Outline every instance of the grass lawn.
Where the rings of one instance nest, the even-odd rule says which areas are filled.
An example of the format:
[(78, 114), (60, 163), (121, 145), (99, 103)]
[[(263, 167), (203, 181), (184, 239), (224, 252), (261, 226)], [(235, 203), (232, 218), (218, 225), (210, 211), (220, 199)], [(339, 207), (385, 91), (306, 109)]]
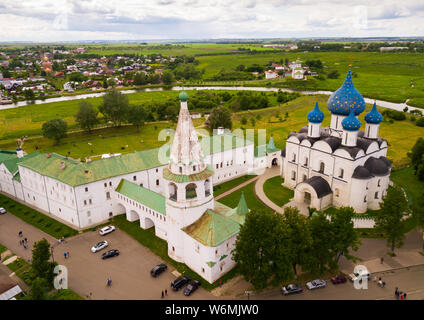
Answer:
[(218, 201), (231, 208), (235, 208), (238, 204), (241, 197), (241, 193), (243, 192), (249, 209), (259, 211), (265, 212), (263, 211), (274, 212), (264, 204), (257, 198), (254, 190), (255, 186), (255, 181), (242, 188), (239, 189), (223, 198)]
[(236, 187), (242, 183), (251, 179), (255, 177), (254, 175), (247, 175), (228, 181), (218, 185), (214, 186), (213, 193), (214, 191), (214, 196), (217, 196), (231, 189)]
[(414, 171), (413, 167), (409, 167), (399, 170), (393, 171), (390, 176), (391, 180), (392, 180), (398, 185), (404, 189), (407, 195), (408, 201), (412, 204), (420, 198), (424, 196), (424, 181), (419, 181), (416, 175), (414, 175)]
[(14, 215), (31, 225), (49, 234), (57, 239), (63, 237), (69, 237), (77, 234), (78, 232), (68, 226), (61, 223), (56, 220), (45, 215), (33, 209), (11, 199), (7, 197), (0, 193), (0, 206), (4, 207), (9, 213)]
[[(216, 288), (219, 284), (219, 280), (215, 281), (213, 284), (209, 284), (206, 280), (203, 280), (200, 276), (185, 265), (185, 264), (176, 262), (168, 256), (168, 245), (166, 241), (157, 237), (154, 232), (154, 227), (146, 230), (140, 228), (139, 221), (130, 222), (126, 220), (125, 214), (114, 217), (111, 222), (139, 242), (142, 245), (146, 247), (155, 254), (174, 267), (182, 274), (187, 275), (191, 278), (200, 280), (204, 289), (209, 290)], [(224, 283), (237, 275), (237, 268), (234, 268), (222, 277), (220, 279)]]
[(267, 180), (264, 184), (264, 192), (269, 199), (280, 207), (289, 202), (290, 199), (294, 197), (294, 191), (282, 186), (283, 185), (281, 185), (284, 181), (283, 177), (277, 176)]

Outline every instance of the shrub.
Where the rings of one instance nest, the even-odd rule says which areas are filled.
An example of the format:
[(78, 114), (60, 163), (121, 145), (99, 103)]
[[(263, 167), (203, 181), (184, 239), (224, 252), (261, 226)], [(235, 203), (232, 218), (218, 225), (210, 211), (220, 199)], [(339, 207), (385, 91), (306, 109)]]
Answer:
[(420, 127), (424, 127), (424, 118), (421, 118), (416, 121), (416, 125)]

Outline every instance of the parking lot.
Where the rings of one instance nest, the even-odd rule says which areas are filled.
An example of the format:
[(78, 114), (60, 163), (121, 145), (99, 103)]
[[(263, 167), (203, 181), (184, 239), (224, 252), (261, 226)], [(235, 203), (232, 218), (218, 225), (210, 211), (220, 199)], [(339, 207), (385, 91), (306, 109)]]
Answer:
[[(10, 214), (0, 215), (0, 242), (18, 255), (27, 259), (31, 257), (32, 243), (44, 237), (53, 245), (54, 260), (68, 268), (68, 287), (85, 298), (91, 294), (91, 299), (161, 299), (162, 290), (168, 289), (168, 296), (164, 299), (215, 299), (217, 298), (201, 287), (189, 297), (184, 296), (182, 290), (173, 293), (169, 284), (177, 277), (172, 273), (175, 269), (168, 265), (168, 270), (155, 279), (150, 276), (150, 271), (153, 266), (162, 262), (162, 260), (125, 233), (118, 229), (110, 234), (101, 237), (97, 231), (92, 231), (78, 235), (60, 244), (53, 238)], [(110, 245), (105, 249), (96, 253), (90, 252), (91, 246), (102, 240), (107, 240)], [(119, 249), (121, 255), (105, 260), (101, 260), (101, 254), (110, 249)], [(25, 250), (19, 243), (18, 232), (22, 230), (30, 242), (30, 248)], [(108, 277), (112, 277), (112, 284), (110, 288), (106, 286)], [(64, 253), (69, 251), (70, 255), (69, 259), (64, 259)]]

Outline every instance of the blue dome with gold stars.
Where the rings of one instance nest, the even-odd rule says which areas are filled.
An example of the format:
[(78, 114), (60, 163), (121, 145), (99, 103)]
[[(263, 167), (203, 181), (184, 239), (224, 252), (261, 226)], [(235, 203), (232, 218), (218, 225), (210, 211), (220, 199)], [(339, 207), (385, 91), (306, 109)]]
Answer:
[(374, 101), (374, 104), (370, 112), (365, 115), (365, 121), (370, 124), (379, 124), (382, 122), (383, 118), (382, 114), (377, 110), (376, 104)]
[(353, 107), (352, 109), (351, 107), (349, 115), (345, 118), (343, 119), (342, 124), (343, 129), (349, 131), (357, 131), (361, 127), (361, 123), (359, 119), (355, 116), (355, 112)]
[(334, 114), (339, 115), (349, 115), (351, 107), (353, 108), (356, 116), (363, 112), (365, 109), (365, 102), (363, 97), (359, 92), (354, 86), (352, 81), (351, 70), (349, 69), (345, 80), (342, 86), (329, 97), (327, 104), (328, 109)]
[(312, 123), (322, 123), (322, 122), (324, 118), (324, 113), (320, 110), (318, 106), (318, 102), (316, 102), (314, 109), (309, 112), (307, 116), (308, 121)]

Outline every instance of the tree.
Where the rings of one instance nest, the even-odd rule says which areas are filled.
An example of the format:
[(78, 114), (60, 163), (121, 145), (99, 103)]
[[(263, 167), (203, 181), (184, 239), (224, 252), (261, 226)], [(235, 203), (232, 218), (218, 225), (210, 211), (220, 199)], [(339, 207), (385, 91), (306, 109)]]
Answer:
[(242, 115), (244, 116), (242, 116), (240, 121), (242, 125), (246, 125), (247, 124), (247, 120), (246, 116)]
[(25, 91), (24, 89), (24, 94), (26, 101), (33, 102), (35, 101), (35, 95), (33, 90), (31, 89), (26, 89)]
[(410, 158), (415, 171), (415, 174), (419, 173), (418, 172), (419, 167), (424, 163), (423, 159), (424, 153), (424, 139), (421, 137), (419, 137), (413, 147), (411, 151), (407, 153), (408, 157)]
[(128, 118), (128, 122), (132, 124), (137, 127), (137, 132), (139, 133), (140, 131), (140, 127), (143, 126), (145, 122), (147, 117), (147, 113), (144, 107), (142, 106), (131, 106), (129, 109)]
[(395, 248), (400, 248), (403, 244), (405, 236), (405, 230), (403, 220), (404, 216), (408, 214), (408, 205), (402, 188), (389, 186), (386, 195), (382, 200), (380, 213), (375, 218), (375, 228), (384, 234), (387, 241), (387, 246), (390, 248), (393, 255)]
[(143, 85), (147, 84), (147, 78), (144, 72), (137, 72), (134, 77), (134, 84), (137, 85)]
[(162, 79), (163, 83), (168, 85), (172, 83), (174, 80), (174, 76), (172, 72), (168, 70), (165, 70), (162, 74)]
[(423, 251), (424, 249), (424, 192), (421, 197), (418, 199), (417, 199), (412, 208), (412, 212), (416, 221), (417, 221), (417, 225), (421, 227), (423, 242)]
[(208, 119), (209, 121), (209, 128), (212, 129), (216, 129), (219, 127), (223, 127), (228, 129), (232, 129), (231, 113), (227, 108), (222, 106), (218, 106), (213, 109), (212, 110), (210, 115)]
[(340, 207), (331, 218), (330, 229), (331, 227), (331, 245), (330, 247), (332, 256), (331, 267), (335, 269), (338, 265), (339, 260), (342, 254), (347, 260), (355, 260), (355, 257), (349, 254), (350, 247), (353, 251), (357, 251), (361, 242), (360, 242), (357, 231), (355, 230), (353, 221), (352, 220), (355, 214), (353, 208), (349, 207)]
[(327, 270), (327, 266), (331, 264), (331, 254), (330, 249), (332, 242), (331, 231), (331, 224), (324, 213), (321, 212), (317, 215), (310, 218), (308, 222), (311, 231), (312, 243), (310, 252), (310, 256), (311, 260), (309, 265), (305, 268), (312, 273), (317, 275), (322, 274)]
[(340, 75), (338, 71), (336, 70), (331, 70), (327, 75), (328, 78), (331, 79), (335, 79), (339, 78)]
[(285, 244), (286, 227), (282, 218), (279, 214), (266, 211), (260, 212), (252, 210), (246, 216), (245, 222), (240, 231), (236, 241), (236, 247), (233, 258), (238, 265), (241, 275), (257, 289), (261, 289), (267, 287), (270, 283), (277, 284), (291, 279), (293, 275), (290, 262), (288, 259), (287, 248)]
[(120, 126), (127, 118), (129, 107), (128, 97), (120, 92), (115, 90), (113, 90), (106, 93), (103, 97), (103, 103), (99, 106), (99, 111), (104, 115), (105, 119), (113, 122), (114, 126)]
[(79, 108), (78, 112), (75, 116), (76, 121), (80, 126), (83, 129), (91, 133), (92, 128), (97, 124), (99, 123), (99, 120), (97, 116), (98, 112), (88, 101), (84, 100), (79, 103)]
[(37, 277), (37, 278), (32, 281), (30, 291), (30, 296), (31, 300), (45, 300), (46, 298), (46, 294), (48, 290), (48, 286), (45, 279)]
[(60, 119), (53, 119), (43, 124), (42, 127), (43, 136), (49, 139), (53, 139), (55, 140), (55, 144), (58, 144), (62, 138), (66, 137), (67, 129), (68, 129), (67, 124), (64, 120)]
[(36, 277), (44, 279), (49, 286), (52, 285), (54, 277), (54, 270), (55, 264), (49, 261), (51, 256), (50, 249), (50, 245), (48, 241), (44, 238), (39, 241), (34, 243), (34, 247), (32, 251), (32, 267), (34, 271)]
[(299, 214), (298, 208), (286, 207), (283, 216), (288, 226), (288, 232), (287, 234), (289, 251), (289, 255), (293, 270), (294, 275), (295, 275), (297, 279), (297, 266), (300, 265), (306, 269), (310, 269), (311, 263), (312, 258), (310, 254), (310, 248), (312, 244), (312, 236), (308, 224), (307, 218)]

